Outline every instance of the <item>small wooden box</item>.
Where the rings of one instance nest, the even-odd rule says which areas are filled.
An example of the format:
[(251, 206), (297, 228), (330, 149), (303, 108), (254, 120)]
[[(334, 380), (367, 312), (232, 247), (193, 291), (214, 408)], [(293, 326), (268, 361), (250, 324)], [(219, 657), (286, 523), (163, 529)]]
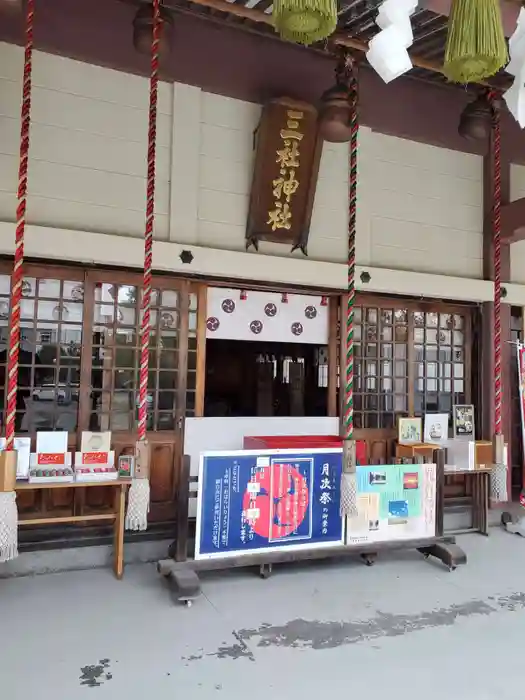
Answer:
[(493, 443), (490, 441), (475, 441), (474, 454), (474, 469), (490, 467), (494, 464), (493, 447)]
[(396, 458), (403, 459), (413, 459), (419, 456), (425, 459), (432, 459), (434, 450), (440, 447), (439, 445), (428, 443), (408, 443), (404, 444), (396, 443)]
[(0, 492), (7, 492), (14, 491), (16, 486), (17, 451), (2, 451), (0, 454)]

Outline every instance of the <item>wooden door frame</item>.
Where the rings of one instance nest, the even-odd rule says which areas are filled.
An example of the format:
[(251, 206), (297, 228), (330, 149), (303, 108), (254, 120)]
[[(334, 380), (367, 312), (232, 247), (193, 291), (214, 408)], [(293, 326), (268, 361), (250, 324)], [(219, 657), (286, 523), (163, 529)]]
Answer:
[(198, 286), (197, 295), (197, 354), (196, 377), (195, 412), (195, 417), (203, 417), (205, 405), (206, 371), (206, 338), (207, 306), (207, 297), (208, 285), (203, 283)]
[[(276, 288), (261, 284), (260, 285), (250, 284), (244, 285), (237, 280), (220, 283), (216, 281), (202, 281), (197, 287), (198, 303), (197, 332), (197, 378), (195, 412), (195, 417), (203, 417), (206, 385), (206, 342), (207, 300), (208, 288), (218, 287), (251, 291), (268, 291), (276, 292)], [(300, 289), (292, 287), (278, 289), (279, 292), (300, 295), (314, 295), (328, 298), (328, 369), (327, 410), (326, 415), (330, 417), (337, 417), (339, 413), (337, 402), (337, 383), (339, 371), (338, 360), (338, 333), (340, 293), (334, 292), (328, 294), (317, 289)]]
[[(104, 283), (143, 286), (143, 275), (138, 271), (55, 264), (48, 265), (41, 262), (26, 262), (22, 270), (25, 278), (65, 280), (82, 283), (84, 291), (82, 321), (78, 324), (82, 329), (82, 351), (80, 359), (80, 387), (76, 430), (71, 432), (69, 449), (74, 450), (78, 447), (82, 430), (89, 429), (91, 410), (90, 398), (93, 344), (95, 293), (95, 283)], [(173, 472), (170, 478), (173, 489), (171, 496), (166, 492), (168, 510), (164, 511), (164, 495), (159, 503), (159, 516), (171, 509), (170, 503), (174, 504), (180, 469), (182, 462), (188, 365), (190, 294), (199, 294), (199, 285), (192, 280), (171, 275), (153, 275), (153, 288), (176, 290), (179, 294), (178, 310), (179, 315), (177, 359), (177, 384), (174, 392), (174, 431), (149, 431), (148, 437), (153, 445), (164, 442), (172, 443), (173, 461), (169, 467), (171, 459), (163, 464)], [(31, 501), (26, 506), (44, 512), (72, 506), (61, 502), (51, 503), (48, 492), (43, 490), (38, 502)], [(82, 490), (75, 490), (75, 497), (72, 503), (74, 514), (79, 515), (85, 512), (84, 498), (77, 495)], [(10, 277), (12, 291), (12, 260), (0, 258), (0, 273)], [(114, 433), (113, 438), (116, 442), (126, 433), (119, 431)], [(127, 435), (133, 434), (137, 428), (130, 422), (132, 428)], [(34, 441), (35, 432), (29, 434)], [(64, 491), (65, 497), (70, 492)]]
[(328, 384), (327, 407), (327, 415), (331, 417), (337, 417), (339, 414), (337, 403), (337, 383), (339, 375), (338, 358), (338, 333), (340, 297), (330, 297), (329, 302), (328, 343)]
[[(178, 352), (176, 402), (174, 409), (175, 423), (174, 433), (180, 432), (180, 424), (185, 418), (188, 361), (189, 315), (189, 306), (190, 294), (196, 292), (195, 284), (186, 279), (162, 275), (154, 275), (152, 282), (153, 287), (162, 290), (172, 290), (179, 292), (179, 341)], [(86, 290), (91, 290), (91, 294), (84, 293), (88, 298), (89, 312), (87, 324), (88, 334), (84, 343), (84, 352), (86, 367), (82, 367), (82, 378), (87, 380), (90, 387), (90, 378), (92, 355), (93, 342), (92, 335), (89, 331), (94, 325), (93, 317), (95, 285), (101, 283), (131, 285), (141, 288), (143, 284), (143, 276), (138, 273), (128, 273), (116, 271), (89, 269), (86, 273), (85, 278)], [(85, 405), (81, 408), (83, 420), (81, 430), (88, 429), (87, 417), (89, 412)], [(84, 404), (88, 402), (88, 397), (83, 396)], [(141, 328), (138, 320), (137, 327)], [(136, 305), (140, 312), (140, 305)]]
[[(52, 264), (48, 265), (41, 263), (26, 262), (23, 266), (23, 276), (38, 279), (53, 279), (63, 281), (67, 281), (82, 282), (85, 286), (85, 279), (86, 269), (73, 266)], [(10, 289), (12, 295), (13, 287), (13, 262), (4, 258), (0, 260), (0, 274), (10, 275)], [(80, 418), (80, 406), (77, 422), (77, 429), (70, 435), (69, 448), (73, 449), (80, 444), (80, 432), (79, 428)], [(82, 328), (84, 333), (84, 325), (86, 317), (85, 304), (85, 299), (83, 305), (83, 313)], [(6, 405), (7, 395), (7, 381), (4, 387), (4, 406)], [(34, 447), (35, 433), (29, 433)], [(72, 434), (75, 438), (73, 443), (71, 439)], [(9, 329), (10, 318), (8, 318), (8, 327)], [(35, 315), (37, 305), (35, 303)], [(6, 426), (2, 426), (3, 431)]]

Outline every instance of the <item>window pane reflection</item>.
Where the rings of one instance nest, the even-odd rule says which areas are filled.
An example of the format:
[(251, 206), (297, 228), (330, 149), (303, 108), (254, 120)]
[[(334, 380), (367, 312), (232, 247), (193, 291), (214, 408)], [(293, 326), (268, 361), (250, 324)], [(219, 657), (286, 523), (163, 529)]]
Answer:
[[(39, 430), (63, 430), (71, 432), (77, 428), (80, 387), (80, 369), (82, 346), (83, 286), (81, 282), (46, 279), (25, 278), (22, 289), (23, 297), (21, 305), (21, 330), (17, 403), (15, 426), (17, 432), (35, 432)], [(0, 324), (3, 346), (7, 347), (7, 318), (3, 319), (2, 311), (6, 303), (0, 293)], [(5, 384), (5, 359), (0, 361), (2, 368), (2, 384)], [(6, 289), (10, 277), (6, 277), (0, 284), (0, 289)], [(71, 294), (73, 289), (77, 290), (76, 295)], [(6, 350), (1, 354), (5, 358)]]
[(415, 342), (419, 341), (421, 326), (425, 329), (425, 344), (418, 345), (416, 354), (415, 415), (422, 415), (428, 412), (443, 412), (451, 414), (453, 404), (466, 402), (464, 381), (456, 381), (463, 378), (464, 374), (465, 339), (462, 330), (465, 324), (463, 316), (457, 314), (426, 312), (413, 312)]
[[(94, 430), (135, 430), (138, 418), (141, 329), (140, 325), (142, 293), (136, 286), (102, 283), (95, 289), (93, 348), (93, 360), (91, 376), (91, 409), (90, 428)], [(178, 379), (179, 296), (177, 291), (153, 289), (151, 297), (148, 385), (147, 402), (147, 430), (174, 430), (174, 417)]]
[[(399, 414), (407, 414), (413, 398), (415, 415), (421, 415), (426, 412), (446, 412), (451, 414), (453, 403), (466, 403), (465, 357), (466, 353), (465, 317), (459, 314), (443, 313), (432, 311), (414, 311), (403, 308), (401, 301), (398, 308), (388, 309), (366, 306), (356, 307), (354, 317), (354, 418), (356, 428), (394, 428)], [(413, 379), (413, 390), (408, 380), (410, 375)], [(409, 357), (413, 357), (413, 366), (409, 366)], [(409, 390), (413, 391), (413, 397), (409, 397)]]
[(408, 324), (407, 310), (401, 307), (397, 309), (386, 309), (362, 307), (355, 309), (354, 355), (355, 427), (360, 428), (394, 428), (396, 423), (396, 414), (406, 414), (408, 403), (408, 364), (407, 360)]

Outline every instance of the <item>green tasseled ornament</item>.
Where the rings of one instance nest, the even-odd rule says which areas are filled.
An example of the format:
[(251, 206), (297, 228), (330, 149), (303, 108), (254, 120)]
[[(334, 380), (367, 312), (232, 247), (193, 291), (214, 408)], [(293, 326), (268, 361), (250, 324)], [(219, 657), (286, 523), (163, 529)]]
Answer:
[(497, 73), (508, 61), (507, 47), (502, 22), (500, 0), (453, 0), (449, 17), (449, 23), (444, 65), (444, 73), (450, 81), (465, 84), (471, 82), (479, 82)]
[(286, 40), (305, 45), (309, 45), (327, 38), (335, 31), (337, 23), (337, 0), (275, 0), (272, 11), (275, 27), (281, 37)]

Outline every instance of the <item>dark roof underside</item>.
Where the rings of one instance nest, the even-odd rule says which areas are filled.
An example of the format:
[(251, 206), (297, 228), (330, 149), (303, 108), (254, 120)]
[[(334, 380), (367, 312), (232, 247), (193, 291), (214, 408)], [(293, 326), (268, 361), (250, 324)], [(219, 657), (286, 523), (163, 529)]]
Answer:
[[(272, 13), (272, 0), (225, 0), (232, 8), (231, 12), (206, 7), (187, 0), (163, 0), (166, 6), (198, 16), (205, 17), (263, 35), (275, 34), (273, 28), (267, 24), (260, 23), (254, 18), (236, 17), (235, 8), (246, 8), (268, 15)], [(448, 18), (425, 9), (418, 9), (412, 18), (414, 41), (411, 51), (412, 55), (438, 66), (442, 65), (446, 41)], [(338, 32), (363, 43), (368, 43), (379, 30), (375, 22), (377, 11), (383, 0), (343, 0), (339, 5)], [(447, 84), (447, 79), (440, 73), (415, 66), (410, 74), (412, 77), (439, 84)], [(510, 77), (503, 71), (488, 82), (496, 88), (505, 89), (509, 86)], [(312, 48), (317, 50), (327, 48), (321, 44)], [(137, 0), (123, 0), (127, 2), (137, 2)]]

